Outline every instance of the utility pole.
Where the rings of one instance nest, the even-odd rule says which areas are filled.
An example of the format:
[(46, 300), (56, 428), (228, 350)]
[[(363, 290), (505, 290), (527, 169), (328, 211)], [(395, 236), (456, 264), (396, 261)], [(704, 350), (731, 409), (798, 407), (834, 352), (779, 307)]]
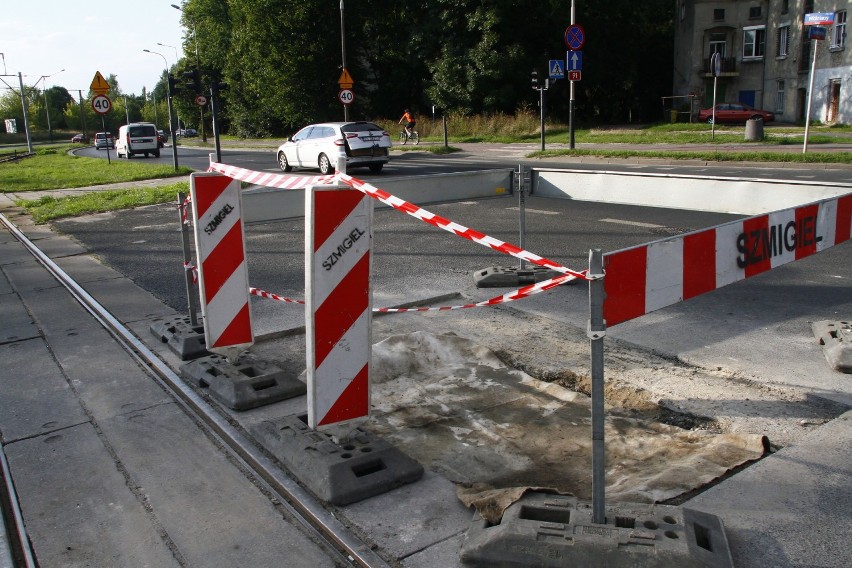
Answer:
[[(344, 14), (344, 0), (340, 0), (340, 28), (342, 56), (342, 68), (344, 72), (347, 68), (346, 59), (346, 44), (345, 37)], [(344, 120), (349, 122), (349, 105), (344, 104)]]

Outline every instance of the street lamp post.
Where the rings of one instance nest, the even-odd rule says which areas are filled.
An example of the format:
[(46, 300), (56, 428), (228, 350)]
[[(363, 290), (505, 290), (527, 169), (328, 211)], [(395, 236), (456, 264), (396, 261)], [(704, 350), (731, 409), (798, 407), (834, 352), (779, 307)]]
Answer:
[(172, 48), (175, 52), (175, 56), (176, 64), (179, 58), (177, 48), (176, 46), (166, 45), (168, 44), (163, 44), (158, 42), (157, 45), (160, 46)]
[[(198, 70), (199, 80), (201, 75), (197, 29), (195, 19), (187, 15), (187, 17), (191, 23), (193, 28), (193, 33), (196, 62), (196, 69)], [(200, 125), (202, 141), (206, 143), (206, 134), (204, 126), (204, 111), (203, 106), (199, 106), (200, 112)], [(185, 11), (179, 6), (175, 4), (171, 4), (171, 6), (186, 15)]]
[[(19, 80), (20, 92), (24, 126), (28, 148), (28, 152), (32, 153), (33, 151), (32, 141), (30, 133), (28, 117), (28, 108), (26, 100), (23, 81), (21, 72), (17, 72), (17, 76)], [(14, 91), (13, 87), (6, 83), (5, 79), (0, 79), (10, 90)], [(12, 77), (16, 75), (8, 75), (4, 73), (1, 77)]]
[[(48, 99), (47, 101), (47, 96), (46, 81), (43, 86), (43, 92), (45, 104), (46, 116), (50, 142), (53, 142), (52, 134), (52, 130), (50, 121)], [(65, 71), (65, 69), (61, 69), (61, 70), (48, 75), (42, 75), (39, 79), (34, 85), (35, 88), (39, 83), (45, 79), (57, 74)]]
[(169, 136), (172, 142), (173, 158), (173, 165), (176, 172), (178, 169), (178, 163), (177, 146), (175, 138), (174, 119), (174, 114), (172, 97), (168, 85), (169, 70), (168, 63), (164, 55), (144, 48), (143, 51), (149, 53), (157, 55), (163, 58), (165, 66), (165, 70), (167, 82), (167, 103), (169, 114), (169, 126), (170, 132)]

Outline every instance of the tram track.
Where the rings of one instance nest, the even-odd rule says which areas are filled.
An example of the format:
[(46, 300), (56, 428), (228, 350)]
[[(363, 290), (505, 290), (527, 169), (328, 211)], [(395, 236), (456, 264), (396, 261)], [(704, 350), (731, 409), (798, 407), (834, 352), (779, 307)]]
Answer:
[[(391, 568), (389, 564), (294, 480), (289, 477), (246, 436), (207, 404), (205, 400), (183, 382), (177, 374), (78, 283), (51, 259), (7, 218), (0, 213), (0, 221), (11, 233), (103, 328), (175, 399), (189, 416), (213, 438), (226, 453), (254, 478), (256, 482), (317, 540), (325, 544), (327, 549), (336, 556), (335, 560), (342, 565), (354, 565), (366, 568)], [(16, 499), (10, 499), (19, 534), (13, 536), (26, 539), (19, 509)]]

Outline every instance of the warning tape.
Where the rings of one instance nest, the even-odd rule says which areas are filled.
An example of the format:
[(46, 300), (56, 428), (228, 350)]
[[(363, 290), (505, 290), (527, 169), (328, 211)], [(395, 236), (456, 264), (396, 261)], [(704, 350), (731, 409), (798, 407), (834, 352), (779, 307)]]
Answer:
[[(569, 275), (561, 275), (556, 277), (534, 284), (479, 302), (452, 306), (432, 307), (396, 308), (373, 308), (372, 312), (383, 313), (394, 313), (440, 311), (446, 311), (491, 306), (518, 300), (546, 291), (575, 279)], [(248, 293), (260, 297), (288, 303), (305, 304), (305, 300), (299, 300), (283, 297), (273, 293), (251, 287)]]
[(570, 276), (587, 280), (595, 279), (583, 271), (574, 271), (553, 261), (453, 222), (358, 179), (343, 173), (326, 176), (302, 177), (263, 173), (214, 162), (210, 162), (209, 169), (239, 180), (257, 184), (288, 189), (306, 187), (310, 185), (333, 183), (338, 180), (398, 210), (408, 214), (426, 223), (497, 251)]

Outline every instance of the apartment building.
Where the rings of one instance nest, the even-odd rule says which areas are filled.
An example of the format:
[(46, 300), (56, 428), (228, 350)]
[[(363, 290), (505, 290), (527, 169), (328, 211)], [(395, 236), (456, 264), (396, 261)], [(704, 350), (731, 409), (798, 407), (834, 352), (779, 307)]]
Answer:
[[(811, 116), (812, 121), (852, 124), (852, 49), (848, 48), (847, 21), (851, 0), (677, 0), (674, 60), (674, 95), (695, 95), (695, 105), (705, 109), (712, 104), (714, 76), (710, 64), (712, 55), (717, 52), (721, 59), (721, 70), (716, 89), (716, 102), (742, 102), (774, 112), (780, 122), (803, 122), (807, 108), (807, 93), (811, 68), (815, 62)], [(809, 40), (809, 26), (804, 26), (804, 16), (811, 13), (833, 13), (833, 24), (826, 26), (826, 39)]]

